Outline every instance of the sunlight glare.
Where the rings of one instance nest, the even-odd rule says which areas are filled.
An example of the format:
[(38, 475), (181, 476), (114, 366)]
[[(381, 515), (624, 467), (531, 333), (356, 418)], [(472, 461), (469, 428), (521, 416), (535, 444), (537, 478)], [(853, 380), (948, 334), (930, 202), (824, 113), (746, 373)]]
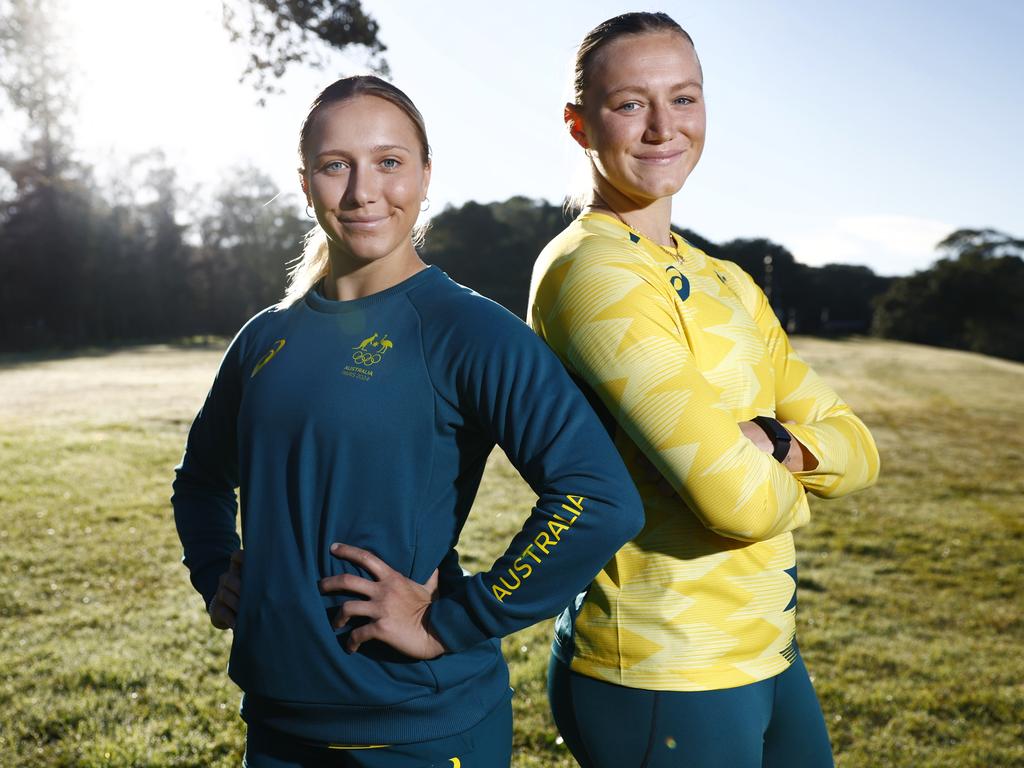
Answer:
[[(173, 4), (154, 0), (72, 0), (67, 7), (68, 24), (65, 29), (77, 106), (73, 128), (76, 142), (93, 155), (109, 156), (115, 168), (132, 156), (158, 147), (166, 153), (169, 161), (188, 178), (207, 178), (216, 169), (248, 159), (240, 142), (238, 116), (254, 110), (254, 91), (237, 83), (245, 64), (245, 47), (231, 44), (220, 20), (220, 3), (203, 0), (179, 0)], [(252, 120), (254, 131), (258, 131), (260, 121)], [(244, 138), (252, 140), (252, 130)]]

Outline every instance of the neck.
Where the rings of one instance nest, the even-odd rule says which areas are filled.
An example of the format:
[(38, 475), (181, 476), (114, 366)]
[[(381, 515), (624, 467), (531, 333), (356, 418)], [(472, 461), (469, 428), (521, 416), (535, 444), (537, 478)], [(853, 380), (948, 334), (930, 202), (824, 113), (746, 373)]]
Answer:
[(675, 245), (670, 233), (671, 225), (671, 197), (658, 198), (646, 203), (637, 202), (608, 184), (602, 178), (597, 181), (591, 195), (590, 208), (609, 213), (627, 226), (656, 243), (665, 246)]
[(348, 301), (362, 298), (378, 293), (394, 286), (422, 270), (427, 266), (420, 258), (410, 242), (407, 247), (381, 258), (365, 260), (355, 258), (350, 254), (337, 252), (335, 248), (329, 247), (329, 268), (324, 280), (323, 292), (326, 298), (333, 300)]

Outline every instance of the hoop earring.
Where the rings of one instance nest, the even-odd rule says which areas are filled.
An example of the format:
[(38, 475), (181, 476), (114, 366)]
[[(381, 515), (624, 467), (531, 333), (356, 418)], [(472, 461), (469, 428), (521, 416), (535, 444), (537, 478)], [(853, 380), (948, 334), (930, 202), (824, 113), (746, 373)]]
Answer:
[(306, 216), (311, 219), (314, 219), (315, 217), (314, 213), (311, 212), (311, 206), (307, 204), (305, 211)]
[(421, 203), (420, 212), (425, 212), (429, 210), (430, 204), (429, 198), (425, 198)]

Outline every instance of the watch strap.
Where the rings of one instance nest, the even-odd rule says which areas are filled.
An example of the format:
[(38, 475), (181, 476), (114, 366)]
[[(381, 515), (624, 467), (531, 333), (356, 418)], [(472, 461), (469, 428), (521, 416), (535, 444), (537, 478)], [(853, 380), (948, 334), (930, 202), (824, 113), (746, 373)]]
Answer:
[(765, 416), (758, 416), (752, 420), (760, 427), (761, 427), (772, 441), (773, 445), (773, 449), (772, 456), (780, 463), (784, 461), (789, 452), (792, 439), (791, 435), (779, 421), (774, 418)]

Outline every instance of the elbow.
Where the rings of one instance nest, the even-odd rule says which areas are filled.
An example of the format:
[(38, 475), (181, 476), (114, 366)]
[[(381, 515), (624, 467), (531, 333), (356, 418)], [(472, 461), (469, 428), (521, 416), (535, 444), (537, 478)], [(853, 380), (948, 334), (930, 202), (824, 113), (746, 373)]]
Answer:
[(876, 484), (880, 473), (880, 467), (881, 461), (877, 446), (870, 432), (861, 421), (860, 426), (861, 435), (860, 442), (860, 454), (859, 463), (861, 470), (858, 474), (855, 487), (846, 489), (834, 495), (838, 496), (846, 492), (864, 490)]
[(645, 512), (641, 496), (630, 482), (631, 495), (626, 499), (622, 509), (623, 513), (620, 517), (619, 533), (623, 544), (634, 539), (642, 530), (646, 522)]
[(601, 528), (608, 544), (614, 547), (615, 552), (626, 543), (634, 539), (644, 527), (646, 520), (642, 498), (630, 481), (624, 488), (628, 488), (628, 492), (619, 492), (615, 501), (609, 499), (606, 503), (606, 512)]
[(880, 474), (881, 464), (881, 459), (875, 443), (869, 433), (866, 447), (868, 467), (867, 479), (865, 483), (864, 488), (870, 487), (876, 484)]
[(880, 472), (880, 457), (873, 439), (865, 431), (865, 438), (862, 442), (862, 448), (859, 458), (854, 462), (842, 473), (832, 478), (833, 482), (823, 483), (817, 487), (811, 486), (807, 489), (819, 498), (830, 499), (837, 498), (872, 487), (877, 482)]
[(783, 533), (805, 525), (809, 520), (809, 507), (804, 494), (799, 494), (791, 505), (780, 504), (774, 496), (762, 495), (756, 499), (752, 499), (731, 514), (705, 518), (701, 518), (707, 528), (718, 535), (723, 537), (751, 543), (769, 540)]
[(734, 526), (706, 525), (709, 530), (719, 536), (744, 542), (753, 543), (768, 540), (778, 534), (772, 530), (764, 528), (742, 529)]

